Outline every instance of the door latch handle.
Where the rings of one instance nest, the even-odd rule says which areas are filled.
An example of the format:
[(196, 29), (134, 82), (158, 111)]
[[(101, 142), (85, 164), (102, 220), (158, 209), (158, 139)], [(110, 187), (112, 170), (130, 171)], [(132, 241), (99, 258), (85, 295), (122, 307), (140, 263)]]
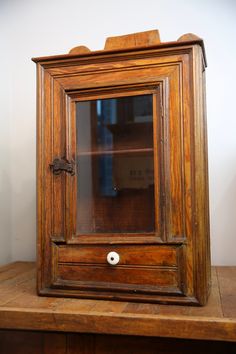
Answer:
[(75, 164), (73, 160), (69, 161), (67, 159), (63, 158), (55, 158), (51, 164), (49, 165), (54, 175), (59, 175), (64, 171), (68, 173), (72, 176), (75, 174)]

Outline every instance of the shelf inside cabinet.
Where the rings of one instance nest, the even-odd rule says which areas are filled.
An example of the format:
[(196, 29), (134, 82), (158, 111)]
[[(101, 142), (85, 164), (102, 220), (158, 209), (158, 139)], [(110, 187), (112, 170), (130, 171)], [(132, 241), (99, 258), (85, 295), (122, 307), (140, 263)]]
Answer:
[(153, 148), (138, 148), (134, 149), (126, 149), (108, 150), (104, 150), (100, 149), (93, 151), (84, 151), (78, 152), (78, 156), (86, 156), (93, 155), (97, 156), (102, 155), (109, 155), (118, 154), (116, 155), (123, 154), (136, 154), (147, 153), (149, 154), (154, 152)]

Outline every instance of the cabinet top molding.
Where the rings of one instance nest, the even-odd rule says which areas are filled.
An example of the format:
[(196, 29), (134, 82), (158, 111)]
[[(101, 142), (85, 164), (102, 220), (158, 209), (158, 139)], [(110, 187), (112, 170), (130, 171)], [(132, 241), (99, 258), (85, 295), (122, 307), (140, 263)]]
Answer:
[(190, 33), (184, 34), (176, 41), (166, 42), (161, 42), (159, 32), (158, 30), (151, 30), (147, 31), (124, 35), (120, 36), (108, 37), (106, 40), (104, 50), (92, 51), (87, 47), (82, 45), (81, 46), (77, 46), (71, 49), (68, 54), (59, 55), (42, 57), (32, 58), (35, 63), (41, 63), (47, 61), (61, 60), (66, 59), (78, 57), (88, 57), (123, 52), (130, 52), (140, 50), (169, 48), (180, 47), (187, 45), (199, 44), (202, 48), (204, 59), (206, 65), (206, 57), (203, 39), (194, 34)]

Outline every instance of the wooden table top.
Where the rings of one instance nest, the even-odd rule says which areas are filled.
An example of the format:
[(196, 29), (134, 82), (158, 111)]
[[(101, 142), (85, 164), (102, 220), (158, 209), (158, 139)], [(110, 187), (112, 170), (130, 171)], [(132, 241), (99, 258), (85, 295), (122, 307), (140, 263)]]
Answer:
[(0, 329), (17, 329), (90, 333), (132, 335), (201, 339), (236, 341), (236, 267), (212, 267), (212, 289), (208, 304), (204, 307), (197, 307), (133, 303), (123, 302), (45, 297), (39, 297), (36, 293), (35, 264), (30, 262), (15, 262), (0, 268)]

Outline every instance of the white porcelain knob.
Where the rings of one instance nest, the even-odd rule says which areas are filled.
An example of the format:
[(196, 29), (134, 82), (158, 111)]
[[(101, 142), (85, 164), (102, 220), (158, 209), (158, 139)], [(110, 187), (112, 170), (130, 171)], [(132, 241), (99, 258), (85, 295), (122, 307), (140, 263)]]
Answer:
[(118, 253), (116, 252), (109, 252), (107, 255), (107, 262), (111, 265), (117, 265), (119, 263), (120, 259), (120, 257)]

